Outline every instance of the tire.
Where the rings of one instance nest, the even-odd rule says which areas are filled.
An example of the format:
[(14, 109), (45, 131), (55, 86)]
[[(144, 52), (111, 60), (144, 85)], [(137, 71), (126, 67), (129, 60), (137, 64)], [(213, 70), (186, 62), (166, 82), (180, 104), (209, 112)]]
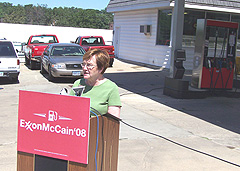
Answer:
[(29, 63), (30, 67), (31, 70), (35, 69), (36, 64), (35, 63), (35, 62), (31, 60), (29, 61), (30, 65)]
[(113, 66), (114, 58), (110, 58), (109, 65), (109, 67), (112, 67)]
[(40, 69), (40, 73), (45, 74), (47, 73), (42, 64), (41, 62), (40, 66), (41, 64)]
[(29, 60), (26, 56), (25, 54), (25, 64), (28, 65), (29, 65)]
[(53, 77), (51, 69), (51, 66), (49, 66), (48, 69), (48, 77), (49, 81), (52, 81), (56, 78), (54, 77)]

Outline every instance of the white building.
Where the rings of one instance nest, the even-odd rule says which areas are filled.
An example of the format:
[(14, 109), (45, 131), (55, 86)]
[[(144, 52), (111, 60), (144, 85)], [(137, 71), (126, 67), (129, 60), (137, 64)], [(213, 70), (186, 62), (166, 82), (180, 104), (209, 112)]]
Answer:
[[(171, 28), (171, 18), (174, 6), (174, 0), (137, 0), (133, 1), (125, 0), (110, 0), (107, 9), (107, 11), (114, 14), (114, 39), (115, 53), (118, 58), (169, 68), (170, 67), (171, 51)], [(192, 69), (193, 64), (194, 48), (196, 27), (197, 19), (203, 18), (236, 22), (240, 23), (240, 0), (222, 1), (224, 0), (185, 0), (184, 26), (182, 47), (186, 50), (187, 61), (183, 62), (186, 69)], [(144, 25), (150, 25), (150, 33), (141, 33)], [(238, 44), (240, 41), (240, 33), (238, 36)]]
[(112, 30), (102, 29), (82, 28), (70, 27), (48, 26), (37, 25), (21, 24), (0, 23), (1, 33), (1, 37), (3, 37), (7, 39), (8, 40), (15, 42), (27, 42), (29, 38), (31, 35), (48, 34), (53, 34), (57, 35), (58, 38), (60, 43), (70, 43), (70, 41), (75, 41), (78, 36), (102, 36), (106, 42), (110, 45), (112, 44), (113, 35), (113, 31)]

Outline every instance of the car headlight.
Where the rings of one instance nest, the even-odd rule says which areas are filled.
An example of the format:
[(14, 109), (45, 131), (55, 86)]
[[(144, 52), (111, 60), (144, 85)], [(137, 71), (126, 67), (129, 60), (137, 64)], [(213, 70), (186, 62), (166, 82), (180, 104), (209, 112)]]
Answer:
[(56, 69), (65, 69), (66, 68), (65, 64), (52, 64), (52, 67)]

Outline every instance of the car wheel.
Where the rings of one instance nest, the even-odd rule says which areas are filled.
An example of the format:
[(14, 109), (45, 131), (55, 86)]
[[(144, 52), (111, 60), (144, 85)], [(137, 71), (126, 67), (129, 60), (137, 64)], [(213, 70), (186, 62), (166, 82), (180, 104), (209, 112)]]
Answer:
[(110, 58), (109, 65), (109, 67), (112, 67), (113, 66), (114, 58)]
[(43, 64), (41, 62), (40, 71), (43, 75), (44, 74), (47, 73), (43, 66)]
[(51, 81), (55, 80), (54, 79), (54, 76), (52, 74), (52, 70), (50, 65), (48, 68), (48, 75), (49, 75), (48, 79)]
[(29, 63), (30, 61), (30, 69), (35, 69), (35, 62), (30, 59)]
[(29, 65), (29, 60), (25, 55), (25, 64), (28, 65)]

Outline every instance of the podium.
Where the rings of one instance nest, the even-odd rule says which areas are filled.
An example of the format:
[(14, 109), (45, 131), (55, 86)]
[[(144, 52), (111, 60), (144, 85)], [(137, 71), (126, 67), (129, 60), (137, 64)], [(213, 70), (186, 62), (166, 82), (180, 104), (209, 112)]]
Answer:
[[(97, 137), (98, 135), (98, 144), (96, 157), (97, 165), (97, 170), (110, 171), (116, 171), (117, 169), (118, 156), (119, 136), (119, 125), (120, 125), (119, 121), (113, 118), (109, 117), (102, 115), (104, 116), (98, 116), (99, 122), (99, 126), (97, 123), (97, 117), (95, 116), (90, 118), (89, 122), (88, 155), (88, 160), (87, 164), (82, 163), (78, 162), (51, 157), (32, 153), (25, 152), (18, 150), (17, 153), (17, 171), (46, 171), (50, 170), (67, 171), (91, 171), (96, 170), (96, 166), (95, 157)], [(99, 131), (97, 136), (97, 130)]]
[[(98, 171), (102, 167), (102, 171), (116, 171), (117, 169), (118, 156), (119, 134), (119, 122), (111, 118), (99, 116), (99, 136), (97, 156), (97, 161)], [(89, 145), (89, 149), (88, 164), (84, 164), (68, 161), (67, 162), (67, 171), (91, 171), (95, 170), (95, 154), (97, 135), (97, 118), (93, 116), (90, 120), (90, 128)], [(34, 154), (17, 151), (17, 171), (35, 171), (35, 165), (38, 163), (35, 163), (35, 156)]]

